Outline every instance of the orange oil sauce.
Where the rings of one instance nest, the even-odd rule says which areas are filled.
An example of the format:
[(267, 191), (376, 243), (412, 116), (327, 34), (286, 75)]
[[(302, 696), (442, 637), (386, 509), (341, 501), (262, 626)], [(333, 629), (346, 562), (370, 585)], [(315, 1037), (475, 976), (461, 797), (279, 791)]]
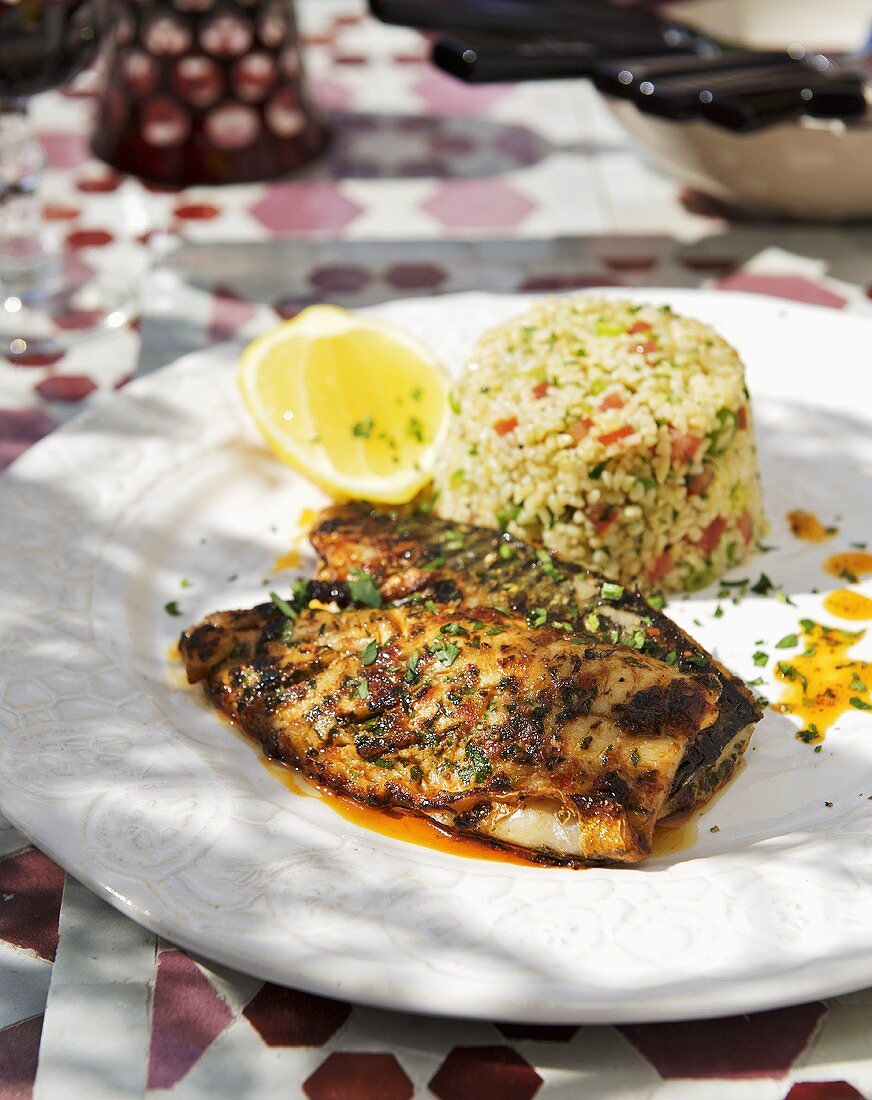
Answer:
[[(702, 819), (718, 802), (747, 765), (743, 757), (738, 763), (732, 775), (707, 801), (684, 811), (670, 815), (659, 822), (654, 833), (651, 851), (651, 857), (670, 856), (686, 852), (694, 847), (705, 824)], [(712, 819), (712, 827), (717, 829), (716, 822)]]
[(378, 809), (365, 806), (301, 777), (296, 770), (263, 757), (263, 765), (290, 790), (296, 794), (321, 793), (325, 803), (344, 820), (382, 836), (464, 858), (513, 864), (527, 867), (540, 866), (514, 853), (489, 845), (487, 841), (468, 837), (458, 837), (428, 819), (391, 809)]
[(309, 508), (304, 508), (301, 512), (298, 522), (298, 526), (302, 531), (307, 533), (313, 525), (318, 514), (316, 510)]
[(277, 557), (274, 563), (273, 571), (278, 572), (298, 568), (301, 563), (301, 556), (299, 548), (293, 547), (288, 552)]
[(849, 650), (864, 637), (866, 631), (852, 632), (803, 620), (802, 649), (779, 655), (774, 675), (784, 686), (781, 699), (772, 706), (776, 711), (796, 716), (803, 724), (796, 737), (807, 744), (816, 744), (822, 741), (827, 731), (840, 716), (854, 709), (864, 710), (866, 705), (872, 705), (872, 664), (850, 657)]
[(847, 589), (837, 589), (827, 594), (823, 602), (824, 609), (833, 615), (848, 620), (856, 621), (872, 619), (872, 599), (858, 592)]
[(853, 550), (835, 554), (826, 559), (823, 565), (824, 570), (832, 576), (849, 579), (856, 578), (872, 574), (872, 553), (857, 550)]
[(796, 509), (787, 513), (787, 521), (794, 536), (805, 541), (816, 542), (822, 542), (832, 537), (836, 532), (835, 528), (826, 526), (812, 513), (800, 509)]

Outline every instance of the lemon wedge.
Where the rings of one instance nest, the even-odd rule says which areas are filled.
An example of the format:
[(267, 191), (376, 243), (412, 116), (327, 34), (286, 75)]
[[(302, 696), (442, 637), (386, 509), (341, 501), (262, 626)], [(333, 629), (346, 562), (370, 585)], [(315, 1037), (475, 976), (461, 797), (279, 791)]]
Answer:
[(442, 367), (428, 349), (399, 327), (335, 307), (313, 306), (252, 342), (240, 358), (238, 378), (243, 398), (272, 452), (337, 499), (364, 499), (379, 503), (406, 503), (428, 483), (447, 417), (449, 381)]

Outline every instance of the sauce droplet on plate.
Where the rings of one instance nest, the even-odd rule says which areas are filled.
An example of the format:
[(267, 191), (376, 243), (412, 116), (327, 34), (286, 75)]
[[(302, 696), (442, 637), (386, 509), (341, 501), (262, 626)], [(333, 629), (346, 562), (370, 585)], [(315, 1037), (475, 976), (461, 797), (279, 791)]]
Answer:
[(833, 615), (843, 619), (856, 621), (872, 619), (872, 599), (858, 592), (847, 589), (838, 589), (828, 593), (823, 602), (824, 609)]
[(794, 536), (805, 541), (816, 542), (822, 542), (834, 536), (837, 532), (837, 528), (825, 526), (814, 514), (800, 509), (796, 509), (787, 513), (787, 521)]
[(852, 550), (831, 555), (824, 563), (823, 567), (826, 572), (833, 576), (846, 579), (851, 583), (863, 576), (872, 574), (872, 553), (856, 550)]
[(817, 745), (822, 741), (826, 732), (840, 716), (853, 710), (871, 711), (872, 665), (864, 661), (850, 658), (848, 651), (865, 636), (865, 631), (854, 632), (803, 620), (803, 641), (807, 647), (795, 656), (786, 656), (776, 664), (775, 675), (785, 686), (781, 700), (772, 707), (782, 713), (796, 715), (804, 724), (795, 736), (804, 743)]
[(276, 572), (298, 568), (301, 561), (301, 557), (299, 548), (293, 548), (286, 553), (276, 558), (273, 568)]

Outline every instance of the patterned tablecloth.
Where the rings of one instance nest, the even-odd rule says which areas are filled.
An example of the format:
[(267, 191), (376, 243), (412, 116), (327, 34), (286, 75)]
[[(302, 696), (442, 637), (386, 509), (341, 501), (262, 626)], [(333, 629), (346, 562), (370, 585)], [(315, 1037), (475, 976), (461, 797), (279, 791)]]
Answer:
[[(477, 288), (546, 290), (608, 284), (713, 285), (868, 311), (867, 286), (872, 280), (872, 230), (720, 222), (702, 197), (685, 195), (644, 164), (589, 87), (581, 82), (466, 88), (427, 67), (423, 41), (413, 32), (373, 24), (354, 0), (302, 0), (301, 11), (316, 94), (333, 115), (335, 138), (330, 156), (303, 177), (274, 184), (173, 192), (149, 190), (90, 159), (86, 136), (93, 103), (88, 79), (66, 93), (41, 96), (34, 109), (49, 161), (46, 213), (85, 263), (143, 270), (143, 321), (50, 363), (0, 364), (0, 464), (4, 465), (101, 391), (122, 385), (137, 369), (149, 370), (209, 341), (243, 337), (317, 299), (359, 305), (395, 296)], [(275, 987), (191, 957), (136, 926), (84, 889), (11, 827), (0, 827), (0, 1100), (159, 1096), (210, 1097), (308, 1096), (313, 1100), (392, 1100), (431, 1095), (447, 1100), (524, 1100), (534, 1097), (758, 1098), (768, 1100), (837, 1100), (872, 1095), (872, 991), (793, 1008), (722, 1020), (621, 1027), (546, 1027), (429, 1019), (372, 1010)], [(0, 703), (15, 707), (15, 685), (0, 685)]]

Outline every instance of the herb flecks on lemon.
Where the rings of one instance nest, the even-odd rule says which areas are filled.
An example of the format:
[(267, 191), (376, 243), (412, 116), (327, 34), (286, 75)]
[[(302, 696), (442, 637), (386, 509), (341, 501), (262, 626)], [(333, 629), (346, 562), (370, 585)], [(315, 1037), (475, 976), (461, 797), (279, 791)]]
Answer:
[(338, 499), (359, 498), (379, 503), (403, 503), (412, 499), (429, 481), (447, 411), (449, 382), (440, 364), (426, 348), (399, 327), (330, 306), (313, 306), (254, 341), (241, 356), (238, 378), (242, 395), (257, 425), (274, 454)]

